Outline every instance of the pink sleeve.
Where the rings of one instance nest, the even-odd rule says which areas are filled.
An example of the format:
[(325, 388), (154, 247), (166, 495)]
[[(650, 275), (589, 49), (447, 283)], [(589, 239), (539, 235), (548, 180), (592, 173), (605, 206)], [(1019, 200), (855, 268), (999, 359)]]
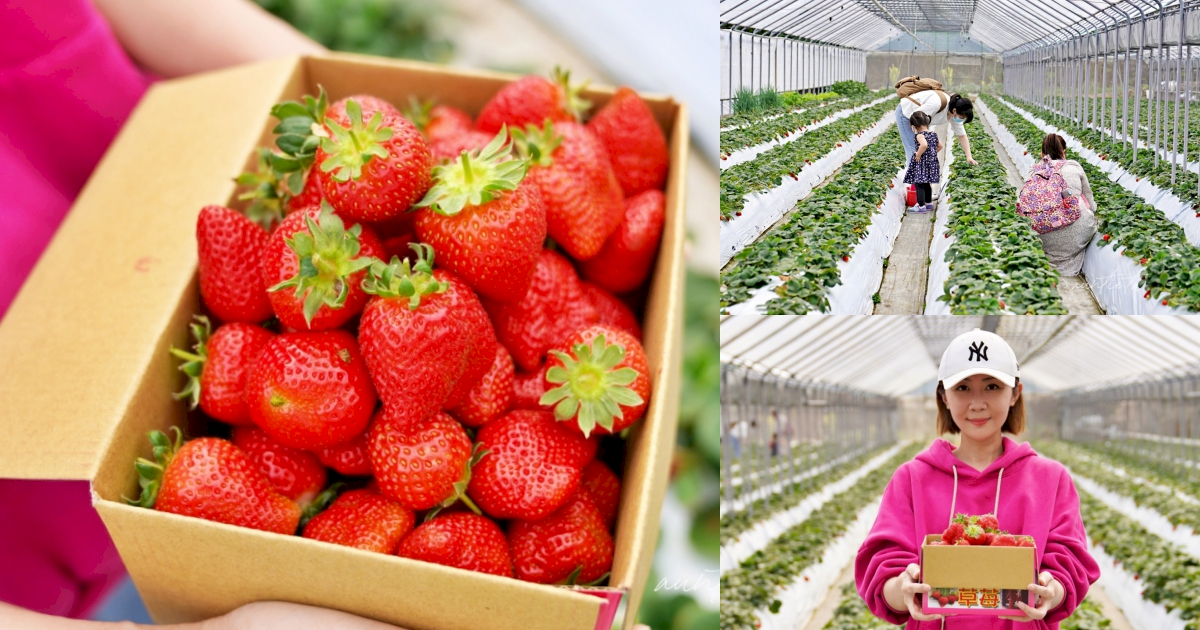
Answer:
[(903, 572), (909, 564), (919, 563), (919, 547), (915, 534), (914, 515), (908, 466), (901, 466), (893, 476), (884, 493), (879, 513), (870, 533), (858, 551), (855, 563), (855, 579), (858, 592), (868, 607), (874, 615), (890, 623), (900, 625), (906, 624), (911, 616), (908, 612), (896, 612), (885, 601), (883, 589), (887, 580)]
[(1069, 474), (1064, 470), (1060, 475), (1052, 519), (1040, 565), (1040, 571), (1048, 571), (1064, 588), (1065, 593), (1062, 603), (1046, 615), (1044, 622), (1049, 623), (1058, 622), (1070, 616), (1085, 597), (1091, 584), (1098, 580), (1100, 573), (1098, 565), (1088, 550), (1087, 537), (1081, 517), (1079, 497)]

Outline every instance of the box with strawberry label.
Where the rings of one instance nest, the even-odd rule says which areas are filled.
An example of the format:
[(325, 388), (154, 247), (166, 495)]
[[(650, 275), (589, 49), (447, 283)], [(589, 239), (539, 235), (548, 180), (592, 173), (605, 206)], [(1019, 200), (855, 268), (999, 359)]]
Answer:
[[(0, 346), (16, 368), (0, 376), (0, 394), (23, 393), (10, 418), (40, 418), (42, 424), (4, 420), (0, 475), (90, 479), (95, 503), (150, 612), (160, 622), (197, 621), (258, 600), (283, 600), (333, 608), (411, 628), (545, 629), (631, 627), (649, 571), (674, 443), (681, 350), (685, 107), (668, 98), (573, 83), (568, 73), (522, 77), (339, 54), (269, 62), (156, 85), (123, 129), (0, 330)], [(61, 278), (93, 268), (89, 281), (104, 296), (90, 306), (59, 304), (56, 317), (45, 317), (42, 304), (62, 299)]]
[(1025, 614), (1016, 604), (1022, 601), (1033, 607), (1036, 601), (1027, 588), (1035, 579), (1035, 545), (1032, 537), (1014, 534), (1001, 530), (996, 516), (957, 514), (944, 532), (927, 536), (921, 549), (921, 580), (933, 589), (923, 597), (922, 611), (928, 614), (955, 615), (1020, 616)]

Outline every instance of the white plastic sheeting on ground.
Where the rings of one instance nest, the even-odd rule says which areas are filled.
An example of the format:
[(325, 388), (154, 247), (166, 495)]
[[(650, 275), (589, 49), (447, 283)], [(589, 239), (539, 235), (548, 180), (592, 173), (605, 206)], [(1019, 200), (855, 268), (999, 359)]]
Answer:
[(798, 201), (805, 198), (823, 181), (849, 160), (861, 149), (890, 128), (895, 119), (894, 112), (888, 112), (862, 134), (843, 141), (842, 145), (801, 170), (797, 174), (797, 180), (785, 177), (783, 184), (765, 193), (753, 193), (746, 195), (742, 215), (720, 223), (720, 266), (724, 266), (734, 254), (753, 242), (795, 206)]
[(723, 515), (728, 511), (738, 511), (743, 509), (753, 502), (779, 492), (784, 488), (784, 484), (795, 483), (824, 472), (833, 466), (862, 455), (868, 448), (862, 447), (841, 456), (831, 461), (797, 475), (788, 480), (784, 480), (765, 487), (761, 487), (745, 496), (739, 497), (731, 502), (722, 501), (719, 512)]
[(1098, 483), (1086, 477), (1072, 473), (1072, 478), (1076, 485), (1109, 507), (1136, 522), (1150, 532), (1167, 542), (1177, 545), (1195, 558), (1200, 559), (1200, 537), (1196, 536), (1191, 527), (1185, 526), (1176, 527), (1157, 511), (1137, 505), (1132, 498), (1114, 493)]
[(757, 145), (738, 150), (733, 153), (726, 159), (721, 161), (721, 170), (752, 160), (762, 153), (781, 145), (790, 143), (817, 129), (841, 119), (848, 117), (864, 109), (871, 107), (893, 97), (889, 95), (875, 100), (867, 104), (838, 111), (817, 122), (801, 126), (805, 131), (794, 130), (788, 137), (780, 138)]
[[(1188, 314), (1187, 309), (1166, 307), (1159, 302), (1144, 298), (1145, 290), (1138, 286), (1143, 268), (1112, 246), (1100, 247), (1101, 234), (1097, 233), (1085, 251), (1083, 273), (1094, 297), (1106, 313), (1120, 315), (1149, 315)], [(1017, 168), (1022, 179), (1026, 179), (1031, 169), (1040, 156), (1040, 147), (1034, 148), (1039, 154), (1035, 156), (999, 121), (983, 100), (978, 99), (976, 105), (981, 114), (986, 117), (995, 131), (997, 138)], [(1101, 160), (1091, 151), (1094, 158), (1092, 162), (1112, 177), (1117, 166), (1113, 161)], [(1034, 124), (1039, 124), (1028, 113), (1000, 99)], [(1077, 142), (1064, 136), (1077, 152), (1083, 147)], [(1102, 198), (1097, 203), (1104, 203)]]
[(881, 499), (877, 499), (860, 510), (856, 519), (845, 532), (826, 547), (820, 562), (805, 569), (792, 584), (775, 596), (782, 603), (778, 613), (773, 614), (768, 611), (758, 611), (762, 630), (794, 630), (805, 626), (833, 588), (837, 585), (837, 581), (847, 564), (852, 562), (874, 523), (879, 511)]
[(941, 179), (943, 183), (940, 189), (929, 253), (930, 263), (928, 271), (926, 296), (923, 315), (951, 315), (949, 303), (938, 300), (944, 293), (944, 286), (950, 275), (949, 264), (945, 257), (950, 245), (956, 241), (954, 237), (946, 238), (948, 220), (952, 210), (950, 203), (953, 187), (948, 177), (950, 164), (955, 160), (953, 146), (948, 144), (946, 152), (946, 159), (942, 169)]
[(1179, 609), (1168, 613), (1164, 606), (1143, 598), (1141, 593), (1145, 585), (1139, 582), (1100, 547), (1094, 544), (1089, 536), (1089, 551), (1100, 567), (1101, 576), (1094, 585), (1101, 587), (1109, 597), (1118, 607), (1135, 630), (1185, 630), (1187, 624), (1181, 618)]
[(896, 445), (836, 482), (827, 485), (806, 497), (797, 505), (785, 511), (776, 514), (742, 533), (737, 540), (721, 547), (720, 570), (722, 574), (738, 565), (754, 553), (766, 547), (770, 542), (789, 529), (804, 521), (814, 511), (818, 509), (834, 496), (848, 489), (896, 454), (903, 446)]
[(1194, 505), (1200, 505), (1200, 500), (1193, 497), (1175, 488), (1164, 486), (1138, 476), (1132, 474), (1120, 467), (1112, 465), (1103, 460), (1087, 455), (1076, 453), (1076, 456), (1084, 459), (1110, 472), (1119, 477), (1127, 478), (1132, 482), (1136, 484), (1154, 489), (1160, 492), (1171, 494), (1180, 501)]

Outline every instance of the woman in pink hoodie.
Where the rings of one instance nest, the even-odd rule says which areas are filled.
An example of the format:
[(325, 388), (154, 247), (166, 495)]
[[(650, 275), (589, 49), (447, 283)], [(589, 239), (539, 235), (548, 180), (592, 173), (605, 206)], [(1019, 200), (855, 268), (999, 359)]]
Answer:
[[(858, 592), (874, 615), (892, 624), (905, 624), (906, 630), (1057, 630), (1060, 621), (1070, 616), (1099, 577), (1099, 567), (1089, 553), (1078, 496), (1069, 474), (1060, 463), (1039, 456), (1027, 443), (1019, 443), (1001, 433), (1020, 434), (1024, 428), (1024, 408), (1017, 359), (1008, 344), (996, 334), (976, 329), (951, 341), (940, 362), (937, 396), (939, 433), (960, 433), (960, 447), (940, 438), (913, 460), (899, 467), (886, 488), (876, 523), (856, 555), (855, 576)], [(923, 615), (920, 597), (933, 589), (920, 581), (920, 547), (926, 535), (943, 533), (955, 513), (972, 515), (995, 514), (1002, 530), (1034, 537), (1038, 583), (1027, 586), (1038, 605), (1016, 604), (1025, 614), (1017, 617)]]

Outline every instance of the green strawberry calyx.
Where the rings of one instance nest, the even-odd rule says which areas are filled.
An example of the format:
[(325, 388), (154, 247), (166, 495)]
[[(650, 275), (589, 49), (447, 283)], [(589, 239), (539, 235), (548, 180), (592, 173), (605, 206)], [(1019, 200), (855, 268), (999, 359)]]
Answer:
[(384, 144), (395, 134), (390, 127), (384, 126), (381, 112), (376, 111), (369, 121), (363, 122), (361, 106), (356, 100), (350, 99), (346, 105), (346, 112), (351, 124), (349, 128), (344, 127), (331, 118), (325, 117), (325, 124), (332, 136), (321, 139), (321, 148), (329, 155), (320, 165), (322, 172), (330, 173), (334, 180), (342, 182), (361, 179), (363, 167), (375, 157), (382, 159), (390, 156)]
[(570, 84), (570, 71), (557, 66), (553, 73), (554, 82), (563, 89), (565, 109), (575, 117), (576, 121), (580, 120), (583, 113), (591, 107), (592, 103), (581, 95), (582, 91), (586, 89), (590, 82), (586, 80), (576, 85)]
[(390, 263), (374, 260), (362, 285), (365, 292), (385, 298), (408, 298), (411, 311), (419, 307), (422, 296), (446, 291), (449, 287), (448, 283), (438, 281), (432, 274), (434, 254), (433, 246), (423, 243), (410, 243), (410, 247), (417, 253), (416, 263), (411, 263), (394, 255)]
[(140, 497), (136, 499), (122, 497), (128, 504), (148, 508), (154, 508), (165, 470), (169, 467), (175, 455), (183, 444), (183, 433), (177, 426), (172, 426), (169, 430), (174, 431), (175, 437), (174, 443), (165, 433), (156, 430), (149, 432), (148, 437), (153, 447), (153, 453), (154, 461), (139, 457), (134, 464), (139, 475)]
[(474, 151), (462, 151), (458, 160), (434, 167), (433, 173), (434, 184), (416, 206), (447, 216), (457, 215), (467, 206), (479, 206), (498, 198), (503, 191), (515, 190), (527, 173), (529, 165), (526, 159), (512, 159), (507, 127), (505, 125), (484, 148)]
[(432, 109), (434, 105), (434, 100), (423, 100), (419, 99), (415, 96), (409, 96), (409, 104), (403, 111), (404, 116), (419, 130), (424, 133), (432, 119)]
[(526, 130), (514, 129), (512, 133), (515, 149), (520, 157), (529, 160), (530, 164), (545, 167), (550, 166), (553, 162), (552, 154), (562, 143), (563, 137), (554, 130), (552, 122), (548, 119), (541, 128), (531, 124), (526, 126)]
[(579, 427), (586, 439), (597, 425), (609, 431), (613, 428), (615, 418), (624, 417), (620, 406), (635, 406), (644, 402), (641, 396), (627, 386), (636, 380), (638, 373), (635, 369), (627, 367), (615, 369), (625, 359), (625, 347), (608, 343), (601, 332), (590, 343), (575, 344), (571, 349), (575, 356), (556, 350), (551, 353), (562, 362), (562, 366), (554, 366), (547, 371), (546, 380), (559, 386), (546, 392), (539, 401), (540, 405), (554, 406), (555, 417), (562, 422), (577, 417)]
[(359, 257), (361, 226), (356, 224), (347, 231), (341, 218), (335, 215), (327, 202), (322, 202), (322, 209), (315, 222), (311, 215), (305, 214), (306, 230), (297, 231), (286, 243), (299, 259), (298, 271), (296, 275), (269, 288), (270, 292), (294, 287), (296, 296), (303, 299), (303, 313), (308, 325), (322, 305), (336, 310), (344, 305), (350, 289), (350, 276), (373, 265), (374, 257)]
[(185, 398), (189, 399), (189, 409), (195, 409), (199, 404), (201, 392), (201, 377), (207, 358), (207, 343), (211, 335), (211, 325), (208, 318), (197, 314), (194, 318), (195, 322), (189, 325), (192, 336), (197, 341), (193, 347), (194, 353), (172, 347), (170, 351), (172, 355), (184, 361), (178, 369), (185, 374), (188, 378), (183, 389), (173, 394), (174, 399), (180, 400)]
[(307, 504), (302, 506), (301, 518), (298, 527), (298, 532), (303, 530), (307, 523), (330, 506), (338, 496), (347, 486), (346, 482), (336, 482), (318, 494)]
[(472, 470), (489, 451), (483, 449), (482, 443), (475, 443), (472, 449), (472, 454), (464, 466), (463, 474), (453, 485), (453, 493), (432, 509), (425, 515), (424, 523), (435, 518), (440, 511), (451, 506), (460, 500), (473, 512), (478, 515), (483, 515), (479, 507), (467, 496), (467, 489), (471, 478)]

